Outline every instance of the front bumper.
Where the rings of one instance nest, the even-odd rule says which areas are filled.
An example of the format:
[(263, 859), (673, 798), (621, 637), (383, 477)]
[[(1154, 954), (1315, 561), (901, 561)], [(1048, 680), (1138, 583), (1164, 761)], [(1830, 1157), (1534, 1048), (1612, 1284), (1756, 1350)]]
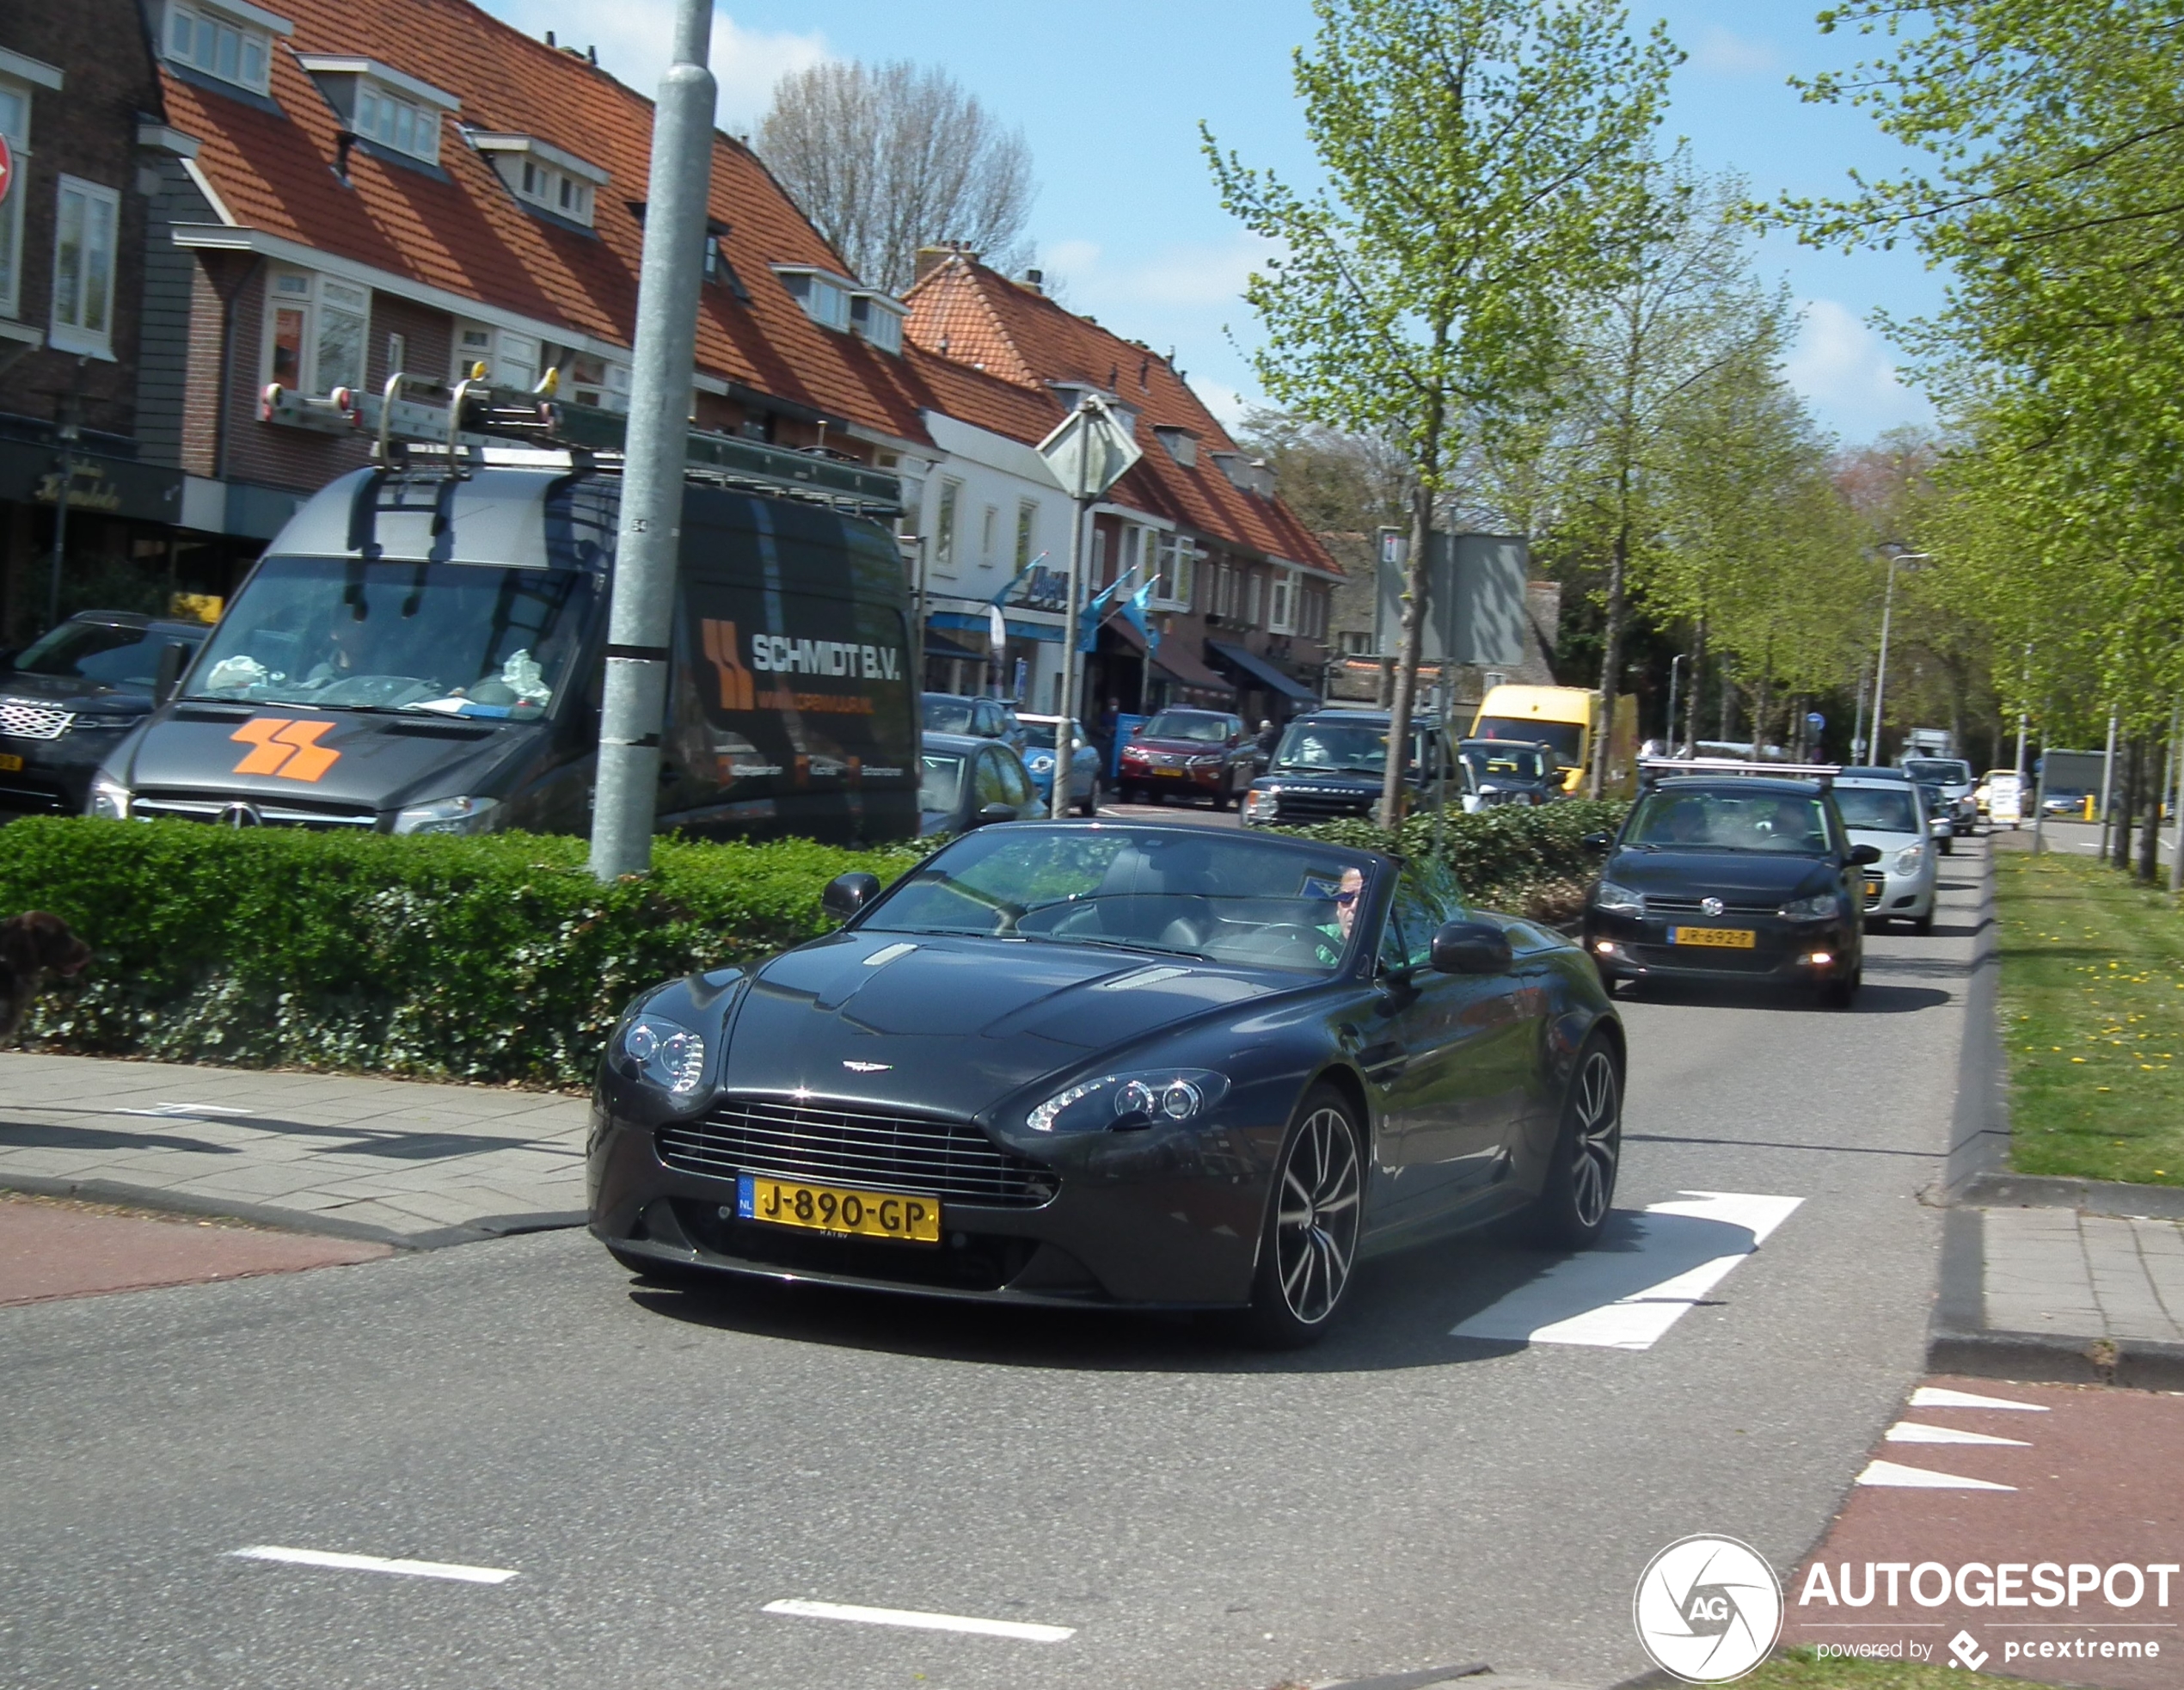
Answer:
[(1866, 872), (1866, 915), (1869, 919), (1918, 918), (1930, 912), (1934, 900), (1934, 876), (1925, 868), (1906, 874), (1890, 868), (1884, 872), (1870, 866)]
[[(1233, 1307), (1247, 1303), (1280, 1130), (1211, 1124), (1069, 1135), (1037, 1146), (1053, 1194), (1040, 1203), (1003, 1206), (942, 1198), (939, 1246), (844, 1237), (737, 1220), (734, 1172), (696, 1172), (663, 1161), (658, 1128), (690, 1115), (652, 1117), (643, 1097), (607, 1098), (595, 1098), (587, 1163), (590, 1228), (595, 1237), (625, 1256), (738, 1276), (966, 1300), (1052, 1306)], [(813, 1171), (813, 1181), (864, 1189), (858, 1182)]]
[(35, 814), (82, 814), (88, 805), (90, 784), (103, 759), (121, 743), (122, 732), (71, 730), (56, 740), (31, 740), (0, 735), (0, 809)]
[(1150, 791), (1177, 791), (1199, 795), (1224, 795), (1230, 789), (1231, 778), (1229, 767), (1195, 768), (1139, 761), (1126, 758), (1120, 765), (1120, 781), (1139, 786)]
[[(1793, 922), (1770, 913), (1728, 912), (1717, 919), (1684, 912), (1635, 916), (1588, 909), (1583, 925), (1583, 946), (1604, 979), (1617, 980), (1666, 979), (1715, 981), (1733, 979), (1780, 984), (1804, 984), (1847, 978), (1857, 968), (1860, 958), (1856, 918)], [(1749, 949), (1693, 945), (1672, 942), (1669, 930), (1686, 925), (1751, 931), (1754, 942)], [(1816, 954), (1827, 956), (1825, 964), (1811, 961)]]

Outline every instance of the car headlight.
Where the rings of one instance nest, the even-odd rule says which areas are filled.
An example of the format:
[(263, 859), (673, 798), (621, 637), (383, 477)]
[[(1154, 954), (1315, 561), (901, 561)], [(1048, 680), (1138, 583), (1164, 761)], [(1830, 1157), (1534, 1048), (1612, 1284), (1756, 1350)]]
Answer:
[(1029, 1111), (1025, 1125), (1037, 1132), (1077, 1132), (1144, 1128), (1159, 1122), (1180, 1124), (1211, 1110), (1226, 1092), (1229, 1080), (1218, 1072), (1193, 1069), (1165, 1069), (1106, 1075), (1071, 1086)]
[(1783, 903), (1776, 912), (1780, 917), (1790, 919), (1820, 919), (1836, 918), (1842, 913), (1842, 901), (1838, 894), (1830, 891)]
[(1922, 845), (1914, 845), (1902, 850), (1895, 858), (1894, 868), (1898, 873), (1906, 875), (1916, 873), (1924, 857), (1925, 847)]
[(701, 1036), (669, 1018), (643, 1013), (629, 1022), (620, 1035), (621, 1051), (643, 1080), (675, 1097), (684, 1097), (695, 1091), (702, 1080), (706, 1058), (706, 1044)]
[(103, 778), (95, 778), (92, 784), (86, 813), (91, 816), (108, 819), (125, 820), (130, 817), (132, 794), (127, 787)]
[(475, 833), (488, 831), (494, 825), (494, 814), (499, 808), (499, 800), (483, 797), (457, 796), (406, 808), (397, 813), (392, 831), (398, 834), (421, 833)]
[(1046, 774), (1054, 767), (1055, 759), (1049, 753), (1034, 753), (1027, 761), (1027, 769), (1034, 774)]
[(1596, 887), (1592, 900), (1595, 907), (1604, 912), (1641, 916), (1644, 912), (1643, 894), (1603, 879)]
[(1199, 756), (1188, 759), (1189, 766), (1195, 769), (1209, 770), (1222, 767), (1225, 759), (1218, 756)]
[(1243, 812), (1245, 818), (1251, 820), (1271, 820), (1279, 814), (1279, 790), (1255, 790), (1246, 793)]

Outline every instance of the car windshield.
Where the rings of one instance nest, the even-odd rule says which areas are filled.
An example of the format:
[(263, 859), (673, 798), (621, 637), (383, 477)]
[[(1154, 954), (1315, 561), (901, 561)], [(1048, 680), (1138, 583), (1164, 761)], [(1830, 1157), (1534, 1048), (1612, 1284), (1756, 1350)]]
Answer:
[(1905, 761), (1903, 766), (1906, 773), (1916, 782), (1947, 784), (1964, 784), (1972, 783), (1972, 776), (1969, 764), (1959, 759), (1911, 759)]
[(1544, 754), (1533, 746), (1466, 741), (1461, 748), (1460, 755), (1479, 778), (1543, 779), (1548, 772)]
[(228, 611), (193, 673), (190, 698), (532, 719), (543, 714), (571, 671), (590, 625), (596, 593), (595, 579), (585, 571), (414, 562), (360, 562), (323, 557), (274, 557), (261, 564)]
[[(1291, 723), (1281, 738), (1273, 764), (1283, 769), (1344, 771), (1379, 775), (1385, 770), (1389, 730), (1386, 723), (1309, 720)], [(1413, 735), (1412, 765), (1420, 761), (1424, 747), (1422, 735)]]
[(1109, 827), (1002, 827), (972, 833), (936, 854), (874, 910), (862, 926), (872, 931), (987, 936), (1029, 942), (1097, 945), (1323, 974), (1338, 964), (1347, 942), (1346, 908), (1336, 902), (1346, 869), (1370, 875), (1369, 859), (1334, 848), (1297, 849), (1293, 845), (1209, 831)]
[(1228, 736), (1227, 719), (1215, 715), (1183, 711), (1163, 711), (1151, 717), (1140, 730), (1140, 737), (1217, 744), (1224, 742)]
[(1913, 833), (1918, 831), (1914, 803), (1910, 789), (1837, 788), (1834, 789), (1837, 805), (1846, 829), (1890, 833)]
[(1702, 849), (1823, 854), (1829, 847), (1822, 802), (1816, 796), (1703, 790), (1653, 791), (1643, 797), (1635, 809), (1624, 835), (1624, 844), (1666, 849)]
[(919, 808), (923, 813), (953, 813), (960, 798), (966, 760), (960, 754), (928, 751), (921, 756)]
[(968, 699), (948, 696), (926, 695), (922, 701), (923, 726), (927, 732), (968, 734), (972, 730), (973, 704)]
[(1486, 718), (1476, 722), (1475, 738), (1510, 740), (1547, 744), (1562, 767), (1575, 766), (1582, 761), (1580, 748), (1582, 729), (1579, 724), (1528, 718)]
[(17, 673), (60, 678), (80, 679), (113, 687), (140, 687), (147, 691), (155, 686), (159, 654), (169, 643), (180, 639), (193, 645), (204, 637), (202, 630), (193, 633), (69, 621), (58, 624), (19, 654), (10, 667)]
[[(1057, 722), (1025, 717), (1018, 719), (1029, 747), (1052, 749), (1056, 742)], [(1081, 728), (1072, 722), (1073, 740), (1082, 742), (1085, 737)]]

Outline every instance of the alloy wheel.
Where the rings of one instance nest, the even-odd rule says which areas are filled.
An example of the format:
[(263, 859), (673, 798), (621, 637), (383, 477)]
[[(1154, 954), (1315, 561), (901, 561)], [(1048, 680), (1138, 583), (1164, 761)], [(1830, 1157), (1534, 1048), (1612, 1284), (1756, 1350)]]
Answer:
[(1280, 1289), (1288, 1310), (1301, 1324), (1316, 1325), (1329, 1318), (1340, 1300), (1352, 1268), (1359, 1221), (1360, 1171), (1354, 1134), (1340, 1109), (1322, 1106), (1307, 1117), (1292, 1140), (1282, 1171), (1275, 1230), (1275, 1244)]
[(1613, 1063), (1605, 1050), (1595, 1049), (1586, 1054), (1574, 1086), (1570, 1181), (1572, 1205), (1580, 1225), (1587, 1229), (1599, 1225), (1611, 1200), (1620, 1148), (1620, 1116), (1617, 1082)]

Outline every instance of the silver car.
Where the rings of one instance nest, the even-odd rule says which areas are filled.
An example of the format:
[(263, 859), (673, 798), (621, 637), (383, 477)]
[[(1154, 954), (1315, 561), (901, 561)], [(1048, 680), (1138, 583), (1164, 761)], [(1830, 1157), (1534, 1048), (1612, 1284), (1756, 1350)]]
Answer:
[(1978, 814), (1974, 773), (1968, 761), (1960, 759), (1909, 755), (1903, 759), (1902, 767), (1915, 783), (1937, 787), (1944, 802), (1941, 810), (1949, 823), (1952, 834), (1961, 838), (1976, 834)]
[(1881, 854), (1880, 861), (1866, 866), (1866, 913), (1869, 928), (1889, 920), (1908, 920), (1918, 933), (1931, 932), (1936, 901), (1937, 845), (1930, 834), (1936, 818), (1929, 818), (1917, 785), (1900, 778), (1856, 777), (1837, 779), (1832, 786), (1835, 800), (1851, 843), (1873, 845)]

